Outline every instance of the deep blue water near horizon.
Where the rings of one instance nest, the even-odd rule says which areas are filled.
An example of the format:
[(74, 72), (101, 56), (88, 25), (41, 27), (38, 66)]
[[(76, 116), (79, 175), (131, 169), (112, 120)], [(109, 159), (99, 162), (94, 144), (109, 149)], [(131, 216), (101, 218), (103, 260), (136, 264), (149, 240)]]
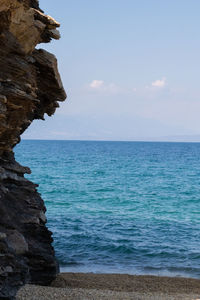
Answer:
[(25, 177), (40, 185), (39, 190), (47, 207), (48, 227), (54, 234), (54, 244), (57, 257), (63, 270), (71, 272), (91, 272), (145, 274), (176, 276), (184, 276), (200, 278), (200, 216), (199, 212), (200, 200), (200, 143), (114, 142), (70, 141), (43, 141), (24, 140), (15, 148), (16, 158), (22, 165), (28, 165), (32, 170), (32, 174)]

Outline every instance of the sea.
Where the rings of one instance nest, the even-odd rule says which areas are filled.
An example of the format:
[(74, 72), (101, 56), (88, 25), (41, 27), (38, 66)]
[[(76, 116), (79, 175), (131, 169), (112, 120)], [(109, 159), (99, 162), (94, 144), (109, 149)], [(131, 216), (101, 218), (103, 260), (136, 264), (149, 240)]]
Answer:
[(200, 278), (200, 143), (137, 142), (81, 141), (22, 140), (20, 144), (15, 147), (15, 155), (18, 162), (31, 168), (32, 174), (25, 177), (40, 185), (38, 189), (47, 207), (48, 227), (53, 233), (55, 251), (62, 271), (70, 272), (118, 273), (137, 274), (135, 275), (148, 274), (163, 276), (180, 276), (196, 278)]

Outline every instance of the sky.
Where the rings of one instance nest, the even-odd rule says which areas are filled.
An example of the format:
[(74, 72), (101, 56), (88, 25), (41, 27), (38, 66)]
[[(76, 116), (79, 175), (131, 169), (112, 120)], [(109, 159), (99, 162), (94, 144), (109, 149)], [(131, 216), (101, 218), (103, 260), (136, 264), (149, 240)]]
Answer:
[(68, 96), (66, 102), (62, 103), (54, 116), (50, 118), (46, 115), (46, 121), (35, 121), (25, 133), (22, 138), (31, 139), (110, 140), (200, 140), (200, 20), (199, 16), (200, 6), (200, 0), (170, 0), (166, 1), (156, 0), (71, 0), (40, 0), (40, 5), (43, 10), (61, 23), (61, 39), (47, 44), (42, 44), (37, 48), (43, 48), (53, 53), (57, 56), (62, 81)]

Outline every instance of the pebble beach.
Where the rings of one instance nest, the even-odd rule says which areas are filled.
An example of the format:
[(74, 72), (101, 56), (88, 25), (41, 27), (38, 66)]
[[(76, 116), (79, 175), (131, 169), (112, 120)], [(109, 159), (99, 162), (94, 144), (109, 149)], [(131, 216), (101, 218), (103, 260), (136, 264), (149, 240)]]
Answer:
[(66, 300), (130, 300), (174, 300), (178, 299), (183, 300), (200, 300), (200, 280), (188, 278), (170, 277), (146, 276), (139, 276), (124, 274), (109, 274), (77, 273), (60, 273), (50, 287), (27, 285), (20, 289), (17, 295), (17, 300)]

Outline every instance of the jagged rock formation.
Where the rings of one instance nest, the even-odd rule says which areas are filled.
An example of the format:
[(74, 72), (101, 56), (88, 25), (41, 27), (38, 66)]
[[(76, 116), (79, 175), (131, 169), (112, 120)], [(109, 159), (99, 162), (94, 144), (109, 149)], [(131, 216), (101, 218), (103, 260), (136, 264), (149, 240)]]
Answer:
[(51, 54), (43, 50), (34, 50), (37, 43), (48, 42), (53, 38), (59, 39), (60, 35), (57, 29), (60, 25), (54, 19), (44, 14), (39, 8), (38, 0), (0, 0), (0, 299), (13, 299), (16, 291), (20, 286), (27, 282), (43, 284), (48, 284), (54, 279), (58, 269), (54, 254), (51, 233), (46, 227), (45, 207), (43, 201), (37, 191), (37, 186), (23, 177), (25, 173), (30, 173), (30, 169), (19, 165), (14, 159), (13, 148), (20, 140), (20, 135), (24, 132), (34, 119), (44, 119), (44, 114), (52, 115), (58, 106), (58, 101), (63, 101), (66, 97), (57, 68), (56, 58)]

